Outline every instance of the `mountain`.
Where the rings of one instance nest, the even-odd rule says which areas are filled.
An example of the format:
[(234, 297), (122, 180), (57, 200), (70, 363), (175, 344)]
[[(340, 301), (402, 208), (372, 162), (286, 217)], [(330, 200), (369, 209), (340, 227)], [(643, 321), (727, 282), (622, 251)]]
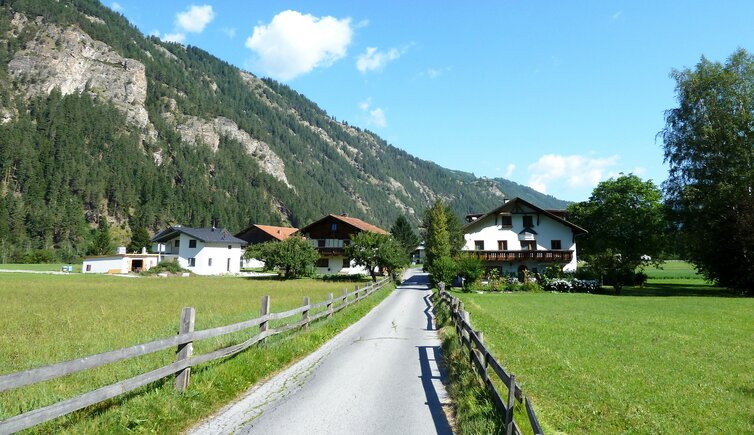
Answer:
[(33, 249), (54, 249), (61, 259), (75, 258), (83, 253), (93, 228), (103, 218), (109, 222), (116, 239), (124, 242), (135, 228), (157, 229), (174, 222), (192, 226), (218, 225), (237, 231), (252, 223), (304, 225), (327, 213), (347, 213), (387, 228), (402, 213), (416, 224), (421, 211), (437, 198), (447, 202), (459, 215), (490, 210), (506, 197), (519, 196), (544, 208), (563, 208), (567, 203), (507, 180), (479, 178), (469, 173), (450, 170), (417, 158), (389, 144), (374, 133), (334, 119), (312, 101), (283, 84), (242, 71), (196, 47), (167, 43), (143, 35), (122, 16), (94, 0), (0, 0), (0, 263)]

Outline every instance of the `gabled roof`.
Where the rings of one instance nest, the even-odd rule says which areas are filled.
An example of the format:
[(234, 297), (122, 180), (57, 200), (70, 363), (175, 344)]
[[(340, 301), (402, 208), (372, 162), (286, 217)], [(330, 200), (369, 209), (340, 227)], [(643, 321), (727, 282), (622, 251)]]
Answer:
[(261, 231), (280, 241), (287, 239), (290, 235), (298, 231), (298, 228), (284, 227), (272, 226), (268, 225), (254, 224), (235, 235), (237, 236), (241, 235), (247, 232), (253, 228), (257, 228)]
[(543, 209), (520, 198), (516, 197), (505, 202), (505, 203), (464, 226), (464, 232), (469, 228), (476, 225), (489, 216), (495, 215), (501, 212), (507, 211), (515, 207), (516, 204), (521, 204), (532, 209), (537, 213), (547, 216), (555, 221), (572, 228), (576, 234), (586, 234), (588, 231), (571, 222), (568, 221), (550, 211)]
[(235, 237), (225, 229), (215, 228), (195, 228), (179, 226), (172, 226), (156, 234), (150, 241), (159, 243), (173, 239), (179, 234), (185, 234), (191, 237), (206, 243), (229, 243), (246, 245), (248, 243), (243, 240)]
[(300, 232), (305, 233), (309, 230), (309, 228), (314, 226), (329, 218), (334, 218), (340, 221), (348, 224), (360, 230), (382, 234), (389, 234), (388, 232), (376, 226), (363, 221), (357, 218), (340, 215), (330, 214), (326, 216), (313, 223), (308, 225), (300, 230)]

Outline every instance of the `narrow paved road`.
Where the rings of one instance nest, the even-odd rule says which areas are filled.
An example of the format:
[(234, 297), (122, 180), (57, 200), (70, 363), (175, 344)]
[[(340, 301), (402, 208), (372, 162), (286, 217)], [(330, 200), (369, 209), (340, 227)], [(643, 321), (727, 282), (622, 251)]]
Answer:
[(263, 384), (249, 391), (245, 397), (194, 429), (192, 433), (201, 434), (239, 433), (244, 434), (445, 434), (452, 433), (442, 406), (449, 402), (438, 369), (440, 343), (432, 322), (427, 275), (414, 272), (405, 282), (369, 314), (337, 336), (316, 352)]

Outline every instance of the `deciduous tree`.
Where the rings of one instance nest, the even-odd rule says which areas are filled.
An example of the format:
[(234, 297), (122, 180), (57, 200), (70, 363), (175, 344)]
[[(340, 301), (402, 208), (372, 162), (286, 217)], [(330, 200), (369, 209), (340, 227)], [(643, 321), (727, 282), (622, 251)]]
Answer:
[(666, 125), (662, 133), (666, 161), (670, 167), (669, 177), (664, 186), (668, 203), (681, 234), (682, 250), (705, 277), (724, 286), (740, 289), (754, 295), (754, 183), (754, 57), (742, 49), (737, 51), (723, 64), (702, 58), (695, 68), (672, 71), (672, 76), (676, 81), (677, 107), (666, 112)]
[(667, 247), (667, 233), (668, 227), (660, 189), (650, 180), (644, 181), (634, 174), (628, 174), (601, 182), (594, 190), (588, 201), (573, 204), (569, 206), (569, 217), (575, 223), (589, 231), (589, 235), (578, 244), (581, 256), (595, 269), (610, 280), (618, 295), (623, 286), (630, 282), (637, 267), (649, 263), (659, 263)]
[(306, 239), (294, 236), (281, 241), (272, 241), (254, 245), (250, 245), (247, 249), (245, 255), (246, 258), (254, 258), (263, 261), (265, 270), (272, 270), (277, 269), (283, 273), (285, 278), (294, 278), (304, 275), (312, 266), (319, 256), (318, 252)]
[(392, 237), (388, 235), (364, 231), (352, 236), (350, 244), (345, 248), (347, 256), (352, 259), (355, 263), (368, 269), (373, 280), (376, 281), (376, 269), (385, 269), (392, 272), (408, 263), (408, 257), (402, 245)]

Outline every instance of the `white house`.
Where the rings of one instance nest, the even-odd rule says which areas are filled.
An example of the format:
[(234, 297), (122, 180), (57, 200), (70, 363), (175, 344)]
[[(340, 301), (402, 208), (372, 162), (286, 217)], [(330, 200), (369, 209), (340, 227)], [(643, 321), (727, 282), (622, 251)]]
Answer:
[(150, 241), (154, 243), (153, 250), (161, 256), (161, 261), (177, 260), (180, 266), (198, 275), (214, 275), (239, 273), (244, 252), (245, 241), (233, 236), (226, 229), (210, 228), (193, 228), (176, 225), (158, 233)]
[(345, 248), (350, 242), (351, 237), (359, 232), (366, 231), (384, 234), (388, 234), (388, 232), (380, 228), (356, 218), (345, 215), (338, 215), (330, 214), (311, 224), (299, 230), (299, 233), (304, 235), (317, 250), (320, 256), (315, 265), (318, 274), (369, 274), (368, 270), (361, 266), (357, 266), (353, 261), (345, 255)]
[(158, 264), (159, 259), (157, 254), (149, 254), (145, 252), (128, 254), (125, 247), (119, 247), (114, 255), (88, 257), (83, 260), (82, 273), (112, 273), (121, 274), (125, 273), (146, 271)]
[(520, 198), (513, 198), (490, 212), (483, 214), (472, 214), (467, 216), (468, 223), (464, 228), (465, 245), (461, 250), (472, 252), (480, 258), (486, 267), (498, 267), (503, 274), (517, 274), (525, 270), (531, 273), (542, 272), (547, 266), (555, 264), (562, 265), (564, 271), (575, 271), (577, 267), (576, 238), (587, 233), (584, 229), (566, 220), (562, 211), (550, 211), (542, 209)]

